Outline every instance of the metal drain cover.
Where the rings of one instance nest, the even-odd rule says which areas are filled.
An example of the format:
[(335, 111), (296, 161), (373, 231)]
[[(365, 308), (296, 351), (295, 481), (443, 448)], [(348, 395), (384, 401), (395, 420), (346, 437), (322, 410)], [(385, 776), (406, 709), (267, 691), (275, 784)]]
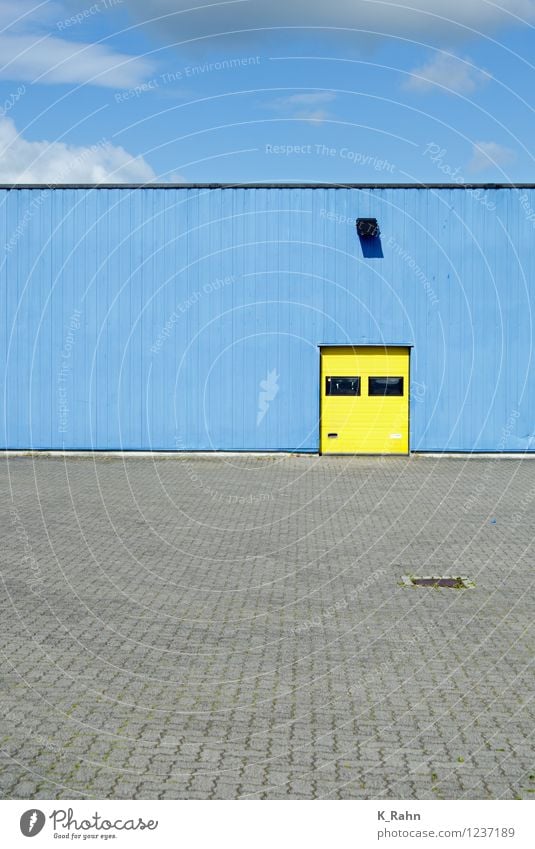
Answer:
[(466, 577), (457, 576), (427, 577), (421, 577), (410, 575), (406, 575), (402, 577), (402, 582), (404, 586), (415, 587), (425, 587), (444, 588), (463, 589), (472, 588), (476, 585), (471, 580)]

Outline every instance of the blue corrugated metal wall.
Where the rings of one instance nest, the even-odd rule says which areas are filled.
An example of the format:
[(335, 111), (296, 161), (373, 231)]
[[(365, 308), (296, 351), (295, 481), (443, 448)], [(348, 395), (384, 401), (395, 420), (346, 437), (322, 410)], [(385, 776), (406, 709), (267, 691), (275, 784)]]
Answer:
[[(513, 450), (535, 448), (535, 386), (532, 376), (532, 293), (535, 289), (535, 191), (521, 189), (287, 188), (192, 188), (0, 189), (0, 239), (5, 245), (1, 266), (2, 444), (6, 448), (319, 450), (319, 344), (413, 344), (411, 371), (411, 446), (413, 450)], [(360, 244), (355, 231), (356, 217), (378, 217), (382, 233), (380, 250)]]

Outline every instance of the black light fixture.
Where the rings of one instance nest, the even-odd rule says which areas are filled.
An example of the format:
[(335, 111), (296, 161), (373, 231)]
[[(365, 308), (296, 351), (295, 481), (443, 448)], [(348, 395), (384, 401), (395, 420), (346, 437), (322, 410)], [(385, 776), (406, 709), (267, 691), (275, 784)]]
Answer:
[(369, 239), (378, 238), (380, 235), (380, 229), (376, 218), (357, 218), (356, 225), (357, 232), (360, 238)]

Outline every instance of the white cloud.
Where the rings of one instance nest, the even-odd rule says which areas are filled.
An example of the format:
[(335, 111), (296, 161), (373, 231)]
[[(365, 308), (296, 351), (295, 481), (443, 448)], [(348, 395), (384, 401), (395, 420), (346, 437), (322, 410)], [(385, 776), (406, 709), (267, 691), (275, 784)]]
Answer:
[(142, 59), (111, 50), (105, 46), (72, 42), (51, 36), (42, 41), (31, 35), (10, 36), (0, 35), (0, 78), (46, 83), (90, 83), (100, 86), (118, 88), (129, 88), (140, 84), (147, 76), (153, 67)]
[(328, 110), (322, 107), (336, 99), (336, 94), (329, 92), (309, 92), (275, 98), (266, 105), (275, 110), (284, 117), (289, 117), (305, 121), (314, 124), (319, 124), (329, 119), (333, 115)]
[(59, 142), (37, 141), (28, 141), (19, 135), (12, 120), (8, 118), (0, 118), (0, 183), (53, 183), (150, 182), (155, 180), (156, 175), (148, 163), (141, 157), (133, 157), (122, 147), (113, 145), (105, 139), (91, 146), (74, 146)]
[(46, 83), (82, 84), (89, 83), (99, 86), (118, 88), (129, 88), (140, 84), (153, 70), (152, 63), (140, 57), (126, 54), (103, 44), (94, 44), (62, 38), (59, 29), (56, 35), (50, 33), (69, 15), (68, 7), (62, 7), (52, 1), (32, 9), (27, 2), (15, 5), (8, 0), (0, 0), (0, 79)]
[(306, 92), (278, 98), (276, 102), (285, 106), (315, 106), (333, 101), (337, 96), (332, 92)]
[[(492, 3), (487, 0), (387, 0), (331, 0), (327, 3), (322, 0), (223, 0), (215, 5), (208, 0), (197, 0), (197, 8), (192, 9), (192, 0), (152, 0), (148, 8), (145, 0), (124, 0), (139, 20), (146, 21), (164, 15), (172, 15), (153, 24), (167, 40), (186, 40), (226, 32), (225, 43), (232, 41), (257, 41), (268, 33), (258, 31), (264, 28), (276, 28), (272, 34), (281, 39), (280, 27), (350, 27), (422, 40), (438, 38), (450, 44), (454, 38), (463, 39), (470, 34), (466, 29), (476, 32), (488, 32), (507, 25), (519, 25), (516, 16), (530, 20), (535, 19), (535, 0), (508, 0), (507, 4)], [(320, 32), (309, 31), (308, 38), (318, 40)], [(249, 28), (258, 32), (238, 33)], [(207, 40), (204, 46), (211, 45), (214, 41)], [(359, 37), (354, 33), (351, 38), (355, 40)], [(298, 36), (294, 30), (292, 37)]]
[(321, 124), (333, 117), (330, 111), (319, 109), (313, 110), (303, 110), (296, 112), (293, 117), (311, 124)]
[(473, 155), (468, 167), (472, 173), (478, 173), (491, 168), (500, 168), (509, 164), (515, 159), (515, 154), (513, 150), (495, 142), (486, 142), (482, 141), (474, 144), (473, 149)]
[(61, 8), (58, 3), (52, 1), (40, 4), (27, 0), (0, 0), (0, 26), (2, 29), (7, 28), (13, 30), (27, 24), (30, 19), (34, 21), (49, 21), (53, 18), (61, 15)]
[(477, 67), (467, 58), (460, 58), (452, 54), (437, 53), (429, 62), (422, 66), (413, 70), (404, 87), (412, 91), (424, 93), (431, 91), (442, 91), (469, 94), (488, 81), (490, 77), (488, 73)]

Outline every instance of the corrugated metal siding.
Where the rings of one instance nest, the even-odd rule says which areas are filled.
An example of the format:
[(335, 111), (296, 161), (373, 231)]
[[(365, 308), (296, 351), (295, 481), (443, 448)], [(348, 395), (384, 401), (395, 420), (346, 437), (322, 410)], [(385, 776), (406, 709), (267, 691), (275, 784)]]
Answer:
[[(490, 189), (478, 193), (461, 189), (374, 188), (245, 188), (45, 189), (0, 189), (0, 239), (6, 244), (1, 266), (2, 446), (9, 448), (35, 448), (285, 450), (317, 451), (319, 439), (319, 344), (412, 344), (411, 446), (413, 450), (511, 450), (535, 448), (535, 386), (531, 377), (533, 333), (531, 307), (534, 284), (535, 228), (528, 207), (535, 210), (534, 190)], [(365, 257), (355, 231), (356, 217), (378, 217), (384, 257)], [(262, 382), (267, 380), (269, 401), (264, 418), (258, 416)]]

